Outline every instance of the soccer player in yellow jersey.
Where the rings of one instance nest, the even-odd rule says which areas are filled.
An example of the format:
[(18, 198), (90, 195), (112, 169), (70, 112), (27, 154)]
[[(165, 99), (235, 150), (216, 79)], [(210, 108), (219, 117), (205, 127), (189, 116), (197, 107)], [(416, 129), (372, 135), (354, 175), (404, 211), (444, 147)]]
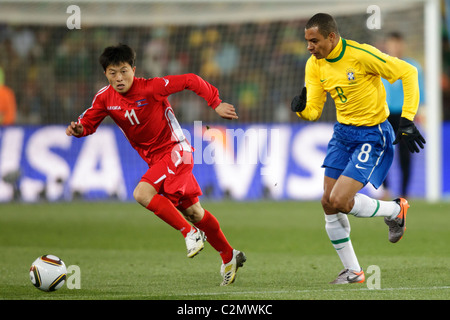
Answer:
[[(383, 217), (389, 228), (389, 241), (395, 243), (401, 239), (405, 230), (405, 220), (409, 205), (406, 199), (400, 198), (390, 201), (382, 201), (371, 198), (359, 192), (369, 181), (376, 189), (380, 186), (385, 178), (392, 163), (394, 147), (401, 139), (405, 140), (411, 152), (419, 152), (419, 147), (423, 148), (425, 141), (413, 122), (419, 103), (419, 93), (418, 76), (416, 68), (402, 60), (388, 55), (369, 45), (342, 38), (339, 33), (337, 25), (333, 17), (327, 14), (320, 13), (313, 16), (305, 26), (305, 38), (311, 56), (306, 63), (305, 86), (300, 95), (293, 99), (291, 109), (302, 119), (312, 121), (318, 120), (321, 115), (328, 91), (335, 102), (337, 115), (333, 136), (329, 143), (326, 156), (323, 163), (325, 169), (324, 192), (321, 201), (325, 216), (325, 229), (344, 267), (332, 284), (360, 283), (365, 281), (365, 277), (352, 246), (350, 238), (350, 226), (347, 213), (358, 217)], [(391, 124), (387, 121), (389, 113), (384, 86), (381, 77), (392, 83), (399, 79), (403, 81), (404, 99), (399, 130), (395, 138)]]

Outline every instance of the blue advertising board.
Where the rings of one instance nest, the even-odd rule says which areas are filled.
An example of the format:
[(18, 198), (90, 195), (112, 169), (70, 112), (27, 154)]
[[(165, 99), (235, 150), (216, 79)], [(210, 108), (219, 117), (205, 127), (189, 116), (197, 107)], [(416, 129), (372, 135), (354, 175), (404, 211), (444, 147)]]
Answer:
[[(237, 124), (224, 126), (218, 125), (207, 126), (198, 121), (183, 127), (185, 135), (194, 148), (194, 173), (204, 193), (204, 198), (216, 200), (228, 198), (236, 200), (255, 200), (267, 198), (277, 200), (309, 200), (320, 199), (323, 185), (323, 170), (321, 166), (333, 128), (332, 123), (268, 124)], [(133, 190), (148, 167), (131, 146), (119, 128), (114, 125), (102, 124), (94, 135), (82, 138), (69, 137), (65, 135), (65, 126), (13, 126), (0, 128), (0, 203), (15, 200), (27, 202), (39, 201), (43, 199), (50, 201), (70, 201), (74, 199), (94, 200), (117, 199), (124, 201), (133, 201)], [(410, 197), (425, 197), (425, 153), (413, 154), (412, 173), (410, 184)], [(443, 128), (443, 195), (450, 195), (450, 123), (444, 123)], [(393, 195), (398, 194), (400, 182), (399, 164), (395, 159), (389, 175)], [(362, 191), (375, 196), (383, 192), (368, 186)]]

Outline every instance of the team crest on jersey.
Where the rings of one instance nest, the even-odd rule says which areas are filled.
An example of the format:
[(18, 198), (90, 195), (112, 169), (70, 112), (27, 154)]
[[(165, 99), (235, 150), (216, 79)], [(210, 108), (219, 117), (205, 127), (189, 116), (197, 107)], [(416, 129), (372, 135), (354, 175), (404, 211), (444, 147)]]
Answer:
[(356, 79), (355, 80), (356, 73), (354, 69), (352, 68), (350, 68), (346, 70), (347, 78), (350, 81), (355, 81)]
[(137, 105), (137, 107), (141, 107), (146, 105), (148, 104), (146, 99), (143, 99), (135, 101)]

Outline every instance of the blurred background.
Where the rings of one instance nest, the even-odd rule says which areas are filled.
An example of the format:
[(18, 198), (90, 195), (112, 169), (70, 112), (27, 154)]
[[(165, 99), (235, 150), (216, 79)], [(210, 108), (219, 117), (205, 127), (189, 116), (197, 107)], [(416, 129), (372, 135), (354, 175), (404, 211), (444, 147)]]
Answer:
[[(180, 122), (200, 156), (194, 172), (204, 192), (204, 197), (213, 200), (229, 199), (244, 200), (274, 199), (279, 200), (300, 200), (319, 199), (322, 191), (323, 171), (320, 167), (336, 116), (333, 100), (327, 99), (321, 119), (315, 123), (305, 123), (290, 111), (290, 101), (303, 88), (305, 63), (309, 56), (304, 39), (304, 24), (316, 12), (328, 12), (336, 17), (342, 37), (373, 45), (384, 51), (388, 50), (387, 38), (394, 32), (404, 37), (403, 58), (413, 60), (420, 72), (422, 99), (416, 122), (426, 137), (431, 125), (440, 127), (438, 149), (433, 154), (424, 152), (413, 155), (407, 191), (402, 189), (401, 167), (399, 161), (395, 160), (388, 178), (390, 184), (378, 190), (368, 187), (366, 193), (395, 197), (402, 195), (435, 200), (448, 198), (450, 194), (450, 70), (449, 22), (450, 1), (309, 1), (181, 1), (0, 1), (0, 201), (70, 201), (76, 199), (104, 200), (109, 199), (131, 200), (134, 187), (145, 172), (146, 166), (110, 119), (105, 119), (98, 132), (91, 137), (80, 139), (65, 137), (65, 127), (89, 107), (96, 91), (108, 84), (97, 59), (106, 46), (125, 42), (137, 51), (136, 76), (149, 78), (171, 74), (196, 73), (219, 89), (221, 98), (235, 106), (239, 115), (239, 122), (227, 122), (217, 117), (201, 98), (188, 91), (170, 96), (170, 101)], [(206, 126), (222, 137), (228, 138), (232, 129), (231, 139), (236, 141), (231, 151), (235, 159), (248, 148), (259, 155), (257, 162), (207, 163), (204, 152), (210, 141)], [(439, 21), (434, 32), (440, 41), (431, 44), (439, 51), (438, 76), (438, 104), (432, 99), (425, 82), (427, 69), (426, 35), (430, 27), (426, 7), (436, 7)], [(438, 177), (427, 181), (428, 169), (438, 167)], [(432, 123), (426, 119), (429, 112), (440, 115)], [(227, 142), (214, 147), (227, 150)], [(196, 130), (197, 121), (201, 121), (201, 130)], [(431, 195), (426, 188), (438, 189)]]

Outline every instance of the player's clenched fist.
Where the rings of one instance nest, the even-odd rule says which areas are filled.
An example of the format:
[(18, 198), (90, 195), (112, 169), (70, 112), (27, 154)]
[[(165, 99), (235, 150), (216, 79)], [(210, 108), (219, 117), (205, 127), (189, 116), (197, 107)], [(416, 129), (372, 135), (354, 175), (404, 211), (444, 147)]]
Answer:
[(68, 127), (66, 129), (66, 135), (71, 136), (78, 136), (82, 134), (84, 129), (83, 130), (83, 126), (81, 123), (77, 123), (73, 121), (72, 121)]
[(307, 98), (307, 91), (306, 87), (304, 87), (300, 95), (294, 97), (291, 103), (291, 110), (294, 112), (301, 112), (306, 108)]

